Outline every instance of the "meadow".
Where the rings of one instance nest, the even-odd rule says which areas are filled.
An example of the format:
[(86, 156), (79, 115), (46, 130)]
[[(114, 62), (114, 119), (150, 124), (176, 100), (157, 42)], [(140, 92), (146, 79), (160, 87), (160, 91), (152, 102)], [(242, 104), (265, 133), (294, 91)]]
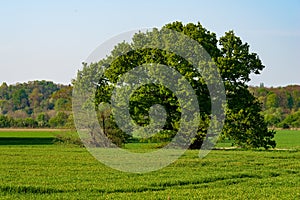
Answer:
[[(53, 137), (61, 131), (44, 130), (46, 131), (0, 131), (0, 199), (300, 199), (300, 131), (278, 131), (275, 139), (279, 146), (274, 150), (245, 150), (241, 149), (221, 150), (212, 150), (204, 159), (198, 159), (198, 150), (188, 150), (181, 158), (162, 170), (143, 174), (135, 174), (116, 171), (99, 162), (83, 148), (72, 145), (53, 144)], [(139, 145), (131, 145), (127, 148), (139, 148)], [(229, 142), (223, 145), (228, 146)]]

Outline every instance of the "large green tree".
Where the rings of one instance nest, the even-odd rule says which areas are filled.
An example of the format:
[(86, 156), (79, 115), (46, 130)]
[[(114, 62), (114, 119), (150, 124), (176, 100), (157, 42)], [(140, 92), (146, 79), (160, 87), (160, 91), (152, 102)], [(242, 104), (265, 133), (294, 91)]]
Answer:
[[(248, 44), (242, 42), (240, 38), (236, 36), (233, 31), (226, 32), (221, 38), (217, 39), (216, 34), (209, 31), (203, 27), (200, 23), (196, 24), (190, 23), (185, 25), (180, 22), (176, 22), (165, 25), (162, 29), (155, 29), (146, 33), (138, 33), (133, 36), (132, 43), (125, 42), (118, 44), (107, 58), (103, 59), (96, 63), (84, 64), (83, 70), (78, 72), (78, 75), (74, 85), (84, 82), (89, 82), (98, 85), (95, 97), (95, 103), (96, 107), (102, 102), (111, 103), (111, 97), (115, 88), (123, 86), (117, 84), (123, 74), (138, 66), (149, 63), (157, 63), (172, 67), (182, 75), (188, 81), (195, 92), (199, 105), (200, 111), (200, 118), (198, 124), (198, 132), (193, 141), (191, 147), (196, 148), (200, 148), (206, 134), (211, 114), (211, 99), (207, 84), (204, 78), (189, 61), (180, 56), (168, 51), (155, 48), (136, 48), (143, 47), (143, 42), (152, 39), (153, 44), (164, 43), (166, 50), (170, 43), (175, 43), (179, 46), (185, 45), (182, 41), (167, 37), (159, 38), (159, 32), (167, 28), (184, 34), (196, 41), (208, 52), (214, 62), (217, 66), (225, 87), (227, 102), (225, 110), (227, 115), (223, 132), (223, 136), (234, 140), (238, 145), (246, 147), (262, 147), (267, 148), (275, 146), (275, 142), (271, 139), (275, 136), (273, 131), (268, 131), (267, 126), (260, 113), (261, 109), (260, 105), (256, 99), (248, 90), (247, 82), (249, 82), (251, 73), (259, 74), (264, 67), (257, 54), (250, 52)], [(140, 126), (145, 126), (149, 124), (151, 120), (150, 115), (152, 106), (158, 104), (164, 106), (166, 113), (166, 122), (162, 129), (173, 132), (178, 130), (180, 125), (179, 121), (184, 108), (181, 107), (175, 94), (163, 85), (151, 83), (141, 86), (130, 96), (129, 111), (133, 120)], [(95, 74), (102, 74), (100, 78)], [(154, 72), (157, 66), (153, 65)], [(109, 118), (115, 118), (111, 114)]]

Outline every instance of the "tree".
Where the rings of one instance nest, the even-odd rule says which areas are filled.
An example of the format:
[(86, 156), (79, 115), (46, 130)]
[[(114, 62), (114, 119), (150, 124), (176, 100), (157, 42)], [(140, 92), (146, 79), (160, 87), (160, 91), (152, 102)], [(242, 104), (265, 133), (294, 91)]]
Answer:
[(39, 127), (46, 127), (48, 126), (49, 116), (45, 113), (41, 112), (43, 113), (39, 113), (36, 119), (37, 122)]
[(278, 98), (276, 94), (275, 93), (271, 93), (267, 95), (266, 104), (266, 108), (268, 109), (273, 108), (277, 108), (278, 106)]
[(64, 86), (59, 90), (55, 92), (51, 95), (51, 100), (56, 103), (54, 103), (54, 107), (56, 111), (71, 111), (72, 109), (71, 96), (72, 98), (72, 87), (70, 86)]
[(32, 128), (36, 128), (38, 126), (38, 122), (36, 121), (32, 118), (27, 118), (23, 119), (23, 126), (22, 127)]
[[(272, 139), (275, 133), (274, 131), (268, 131), (268, 127), (264, 120), (264, 117), (260, 114), (261, 110), (260, 104), (250, 92), (246, 89), (242, 89), (242, 90), (235, 94), (239, 97), (239, 101), (243, 102), (235, 106), (231, 105), (233, 107), (227, 110), (226, 115), (226, 121), (223, 132), (224, 136), (234, 140), (234, 144), (235, 143), (243, 147), (250, 148), (254, 148), (263, 147), (267, 149), (270, 147), (275, 147), (276, 143)], [(230, 102), (229, 105), (230, 108)]]
[(0, 99), (3, 99), (8, 100), (9, 98), (8, 87), (7, 83), (3, 82), (1, 86), (0, 87)]
[(268, 87), (261, 88), (255, 87), (249, 87), (250, 91), (257, 97), (260, 103), (262, 103), (263, 114), (268, 125), (272, 127), (288, 128), (291, 127), (300, 127), (296, 125), (298, 123), (294, 123), (292, 125), (290, 120), (294, 117), (290, 117), (300, 108), (300, 85), (289, 85), (289, 86), (273, 88), (273, 87), (268, 88)]
[(29, 94), (30, 107), (31, 105), (32, 109), (36, 109), (36, 108), (40, 107), (40, 103), (43, 95), (40, 93), (38, 88), (34, 88), (30, 95)]
[(60, 98), (56, 100), (54, 105), (54, 109), (57, 111), (69, 111), (71, 108), (71, 104), (69, 100), (64, 98)]
[(300, 110), (298, 111), (297, 111), (288, 115), (287, 116), (279, 125), (281, 128), (288, 128), (292, 127), (295, 128), (300, 127)]
[(294, 107), (294, 101), (293, 97), (290, 93), (286, 93), (287, 99), (287, 105), (290, 110)]
[(0, 114), (6, 114), (10, 111), (12, 111), (12, 107), (9, 101), (7, 100), (0, 100)]
[[(178, 46), (185, 45), (182, 41), (167, 37), (161, 38), (158, 36), (160, 31), (164, 31), (165, 28), (177, 31), (185, 34), (200, 43), (210, 55), (217, 66), (222, 77), (225, 86), (227, 98), (226, 114), (228, 115), (223, 133), (224, 136), (234, 139), (238, 145), (248, 147), (274, 147), (275, 143), (272, 139), (276, 133), (272, 131), (268, 131), (267, 126), (261, 114), (261, 107), (257, 100), (248, 90), (247, 82), (250, 82), (250, 73), (259, 74), (264, 67), (257, 54), (250, 52), (248, 44), (242, 42), (240, 38), (235, 35), (233, 31), (228, 32), (218, 40), (215, 34), (205, 29), (200, 23), (196, 24), (191, 23), (184, 25), (180, 22), (176, 22), (165, 25), (161, 30), (155, 29), (146, 33), (138, 33), (133, 36), (131, 44), (124, 42), (116, 46), (108, 57), (98, 62), (87, 65), (85, 62), (83, 70), (78, 72), (77, 78), (74, 84), (79, 84), (83, 82), (87, 82), (98, 85), (95, 100), (96, 107), (101, 103), (111, 103), (110, 98), (115, 87), (124, 87), (121, 85), (116, 85), (122, 75), (135, 67), (147, 63), (159, 63), (163, 65), (171, 66), (181, 74), (190, 84), (197, 96), (201, 114), (197, 135), (193, 141), (192, 147), (197, 148), (201, 146), (207, 130), (211, 112), (211, 101), (208, 88), (204, 79), (198, 71), (186, 60), (180, 56), (166, 50), (162, 50), (154, 48), (143, 48), (143, 43), (152, 38), (154, 44), (159, 43), (164, 43), (166, 48), (170, 44), (175, 42)], [(138, 125), (144, 126), (149, 124), (150, 109), (153, 105), (160, 104), (165, 108), (167, 118), (162, 130), (174, 131), (178, 130), (179, 119), (184, 108), (180, 107), (178, 100), (172, 92), (162, 85), (156, 84), (147, 84), (136, 89), (135, 93), (131, 96), (129, 110), (131, 116)], [(104, 72), (100, 79), (95, 80), (95, 75)], [(157, 70), (157, 66), (152, 65), (153, 74)], [(137, 51), (135, 47), (140, 47)], [(126, 81), (124, 84), (126, 88)]]
[(14, 106), (14, 110), (22, 109), (26, 108), (29, 104), (28, 100), (28, 96), (25, 90), (25, 89), (22, 88), (20, 89), (15, 90), (12, 94), (12, 101)]
[(270, 108), (270, 109), (263, 111), (263, 113), (265, 120), (268, 125), (268, 126), (273, 127), (275, 127), (282, 121), (283, 117), (283, 112), (282, 108)]
[(64, 127), (67, 122), (68, 118), (68, 115), (66, 113), (62, 112), (58, 112), (55, 116), (50, 119), (49, 122), (50, 127), (55, 128), (59, 128)]
[(10, 118), (4, 115), (0, 115), (0, 128), (4, 128), (11, 127), (11, 126), (13, 122), (14, 121)]

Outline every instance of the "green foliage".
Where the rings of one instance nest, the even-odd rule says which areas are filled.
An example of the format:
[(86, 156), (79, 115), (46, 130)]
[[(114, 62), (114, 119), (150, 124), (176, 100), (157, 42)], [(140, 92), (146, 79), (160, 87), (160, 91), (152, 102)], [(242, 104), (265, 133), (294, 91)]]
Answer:
[(75, 129), (74, 118), (73, 114), (72, 113), (68, 115), (68, 118), (66, 123), (65, 124), (64, 128), (71, 129)]
[(46, 113), (39, 113), (36, 119), (37, 122), (39, 127), (47, 127), (49, 124), (48, 125), (49, 117)]
[(265, 119), (269, 126), (273, 127), (284, 128), (299, 128), (300, 124), (296, 121), (300, 121), (299, 115), (296, 114), (300, 109), (300, 86), (293, 85), (291, 86), (281, 87), (275, 88), (259, 87), (261, 88), (255, 87), (250, 87), (249, 89), (258, 99), (262, 104), (263, 111), (262, 114), (264, 115)]
[(38, 125), (38, 124), (34, 119), (30, 118), (27, 118), (23, 120), (23, 123), (24, 127), (32, 128), (36, 128)]
[[(8, 127), (49, 127), (49, 122), (50, 116), (55, 116), (51, 123), (53, 128), (56, 123), (59, 127), (63, 123), (58, 123), (56, 113), (61, 112), (70, 113), (71, 109), (72, 86), (66, 86), (43, 80), (44, 81), (30, 81), (27, 83), (18, 83), (14, 85), (8, 85), (4, 82), (0, 87), (0, 114), (5, 115), (8, 117), (12, 118), (10, 123)], [(30, 118), (32, 119), (25, 119)]]
[(57, 116), (52, 117), (49, 121), (49, 123), (50, 127), (54, 128), (55, 127), (65, 127), (63, 126), (67, 123), (68, 117), (68, 115), (64, 112), (59, 112), (55, 115)]
[(170, 142), (172, 138), (176, 135), (176, 132), (174, 131), (168, 130), (165, 130), (161, 131), (148, 138), (143, 138), (139, 139), (140, 142), (157, 143), (161, 143)]
[(51, 101), (52, 99), (55, 103), (54, 104), (54, 109), (57, 111), (70, 111), (72, 110), (71, 106), (72, 107), (71, 99), (72, 95), (72, 89), (74, 89), (70, 86), (67, 86), (63, 87), (59, 90), (55, 92), (51, 95)]
[(28, 100), (28, 95), (25, 90), (26, 89), (20, 88), (22, 89), (16, 90), (12, 93), (12, 100), (13, 106), (14, 104), (13, 110), (23, 109), (27, 107), (29, 103)]
[(280, 127), (285, 128), (295, 128), (300, 127), (300, 109), (299, 111), (291, 113), (290, 115), (287, 115), (287, 117), (277, 125)]
[(58, 144), (69, 145), (74, 145), (78, 146), (83, 147), (83, 144), (77, 133), (74, 131), (66, 131), (55, 135), (54, 142), (54, 143)]
[(283, 116), (282, 118), (282, 114), (283, 112), (281, 108), (270, 108), (270, 109), (263, 111), (262, 114), (264, 116), (265, 120), (268, 125), (268, 126), (273, 127), (277, 126), (280, 121), (281, 123)]
[[(110, 139), (114, 144), (120, 147), (124, 145), (125, 142), (129, 139), (129, 135), (126, 134), (122, 132), (123, 131), (119, 129), (114, 120), (111, 114), (111, 110), (108, 106), (104, 104), (100, 104), (98, 108), (98, 112), (97, 113), (100, 126), (103, 131), (104, 135)], [(94, 142), (97, 147), (98, 145), (96, 139), (94, 139), (93, 142)]]
[(255, 97), (254, 98), (246, 87), (235, 89), (235, 95), (229, 95), (227, 96), (233, 100), (228, 102), (228, 109), (226, 113), (226, 119), (223, 131), (224, 136), (235, 141), (235, 143), (243, 147), (249, 148), (253, 148), (263, 147), (267, 149), (271, 147), (275, 147), (276, 143), (272, 139), (275, 133), (274, 131), (269, 131), (266, 123), (263, 116), (261, 114), (261, 108), (260, 104)]
[(0, 115), (0, 128), (6, 128), (11, 126), (13, 122), (11, 118), (3, 115)]
[[(251, 106), (253, 107), (242, 109), (237, 113), (233, 113), (227, 112), (227, 116), (226, 118), (227, 122), (224, 128), (224, 136), (230, 139), (233, 139), (235, 144), (245, 148), (253, 148), (263, 147), (267, 149), (271, 147), (275, 147), (276, 145), (275, 141), (271, 140), (274, 136), (275, 132), (268, 130), (266, 125), (263, 120), (263, 116), (261, 116), (258, 112), (252, 111), (260, 107), (256, 106)], [(255, 129), (253, 128), (255, 125)]]
[(67, 106), (65, 105), (69, 104), (70, 106), (70, 102), (66, 99), (64, 98), (60, 98), (55, 101), (54, 109), (57, 111), (62, 111), (66, 110), (66, 108)]
[(267, 109), (272, 108), (277, 108), (278, 106), (278, 98), (276, 94), (272, 93), (271, 93), (267, 95), (266, 103), (266, 107)]
[[(161, 30), (155, 29), (146, 33), (138, 33), (134, 35), (130, 44), (125, 42), (118, 44), (107, 58), (99, 61), (98, 63), (84, 64), (83, 70), (78, 72), (76, 80), (78, 84), (85, 82), (98, 85), (97, 91), (95, 96), (96, 106), (102, 102), (109, 103), (112, 92), (121, 75), (137, 66), (147, 63), (159, 63), (164, 65), (171, 66), (179, 72), (191, 85), (197, 96), (201, 113), (201, 120), (196, 137), (194, 138), (191, 147), (196, 148), (200, 148), (207, 131), (208, 125), (207, 121), (210, 117), (211, 111), (211, 102), (209, 92), (203, 77), (189, 62), (178, 55), (168, 51), (152, 48), (143, 48), (144, 42), (151, 38), (155, 38), (154, 44), (159, 43), (165, 44), (166, 48), (175, 41), (167, 37), (158, 38), (158, 33), (165, 28), (171, 29), (182, 33), (199, 42), (210, 55), (217, 66), (224, 82), (227, 96), (227, 113), (229, 117), (226, 121), (224, 133), (223, 131), (224, 136), (234, 139), (240, 145), (247, 147), (274, 147), (276, 142), (272, 141), (275, 132), (269, 131), (263, 117), (260, 114), (261, 108), (251, 93), (249, 93), (246, 83), (250, 81), (250, 73), (259, 74), (264, 67), (257, 54), (250, 52), (250, 47), (247, 43), (243, 43), (241, 39), (232, 31), (227, 32), (218, 40), (215, 34), (205, 29), (200, 23), (196, 24), (191, 23), (184, 25), (180, 22), (176, 22), (165, 25)], [(149, 114), (151, 106), (158, 104), (162, 105), (166, 111), (167, 119), (163, 129), (165, 131), (176, 132), (178, 129), (178, 120), (180, 119), (182, 110), (174, 94), (165, 87), (158, 84), (147, 84), (137, 89), (130, 99), (130, 103), (129, 110), (132, 118), (139, 126), (145, 126), (149, 124)], [(95, 80), (96, 75), (105, 72), (99, 80)], [(180, 41), (176, 41), (177, 46), (186, 46)], [(157, 70), (153, 64), (153, 71)], [(90, 85), (86, 85), (87, 90)]]

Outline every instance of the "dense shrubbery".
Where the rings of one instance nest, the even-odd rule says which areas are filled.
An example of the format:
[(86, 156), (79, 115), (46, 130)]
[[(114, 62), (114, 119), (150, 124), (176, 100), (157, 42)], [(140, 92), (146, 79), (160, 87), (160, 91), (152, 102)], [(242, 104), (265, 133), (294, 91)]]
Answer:
[[(58, 112), (56, 115), (48, 120), (44, 120), (40, 121), (37, 117), (37, 119), (29, 117), (25, 118), (15, 118), (17, 119), (4, 115), (0, 115), (0, 128), (68, 128), (73, 127), (73, 122), (70, 116), (70, 115), (67, 114), (63, 112)], [(69, 125), (71, 124), (72, 126)]]

